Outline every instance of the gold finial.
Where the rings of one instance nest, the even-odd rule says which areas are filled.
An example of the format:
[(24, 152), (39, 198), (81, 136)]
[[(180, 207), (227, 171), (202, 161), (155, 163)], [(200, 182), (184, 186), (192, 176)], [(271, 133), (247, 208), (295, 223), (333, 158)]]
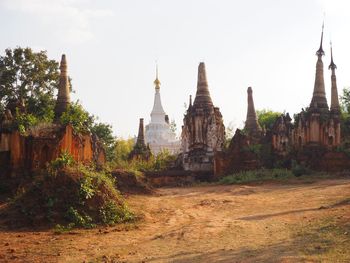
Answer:
[(157, 89), (159, 89), (161, 84), (158, 78), (158, 64), (156, 64), (156, 78), (154, 82), (155, 85)]

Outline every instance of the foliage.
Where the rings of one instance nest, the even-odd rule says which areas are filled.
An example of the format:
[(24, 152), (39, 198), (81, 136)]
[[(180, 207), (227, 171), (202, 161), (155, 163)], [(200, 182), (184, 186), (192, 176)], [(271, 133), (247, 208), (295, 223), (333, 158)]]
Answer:
[(59, 74), (58, 62), (48, 59), (46, 51), (35, 52), (29, 48), (24, 48), (18, 47), (14, 49), (5, 49), (5, 56), (0, 56), (0, 108), (4, 109), (9, 103), (14, 102), (23, 101), (25, 106), (25, 111), (31, 114), (40, 120), (47, 122), (51, 121), (53, 118), (53, 113), (55, 104), (54, 93), (58, 86)]
[(70, 104), (68, 108), (62, 115), (60, 119), (61, 124), (66, 125), (71, 124), (75, 132), (80, 133), (89, 133), (92, 128), (94, 121), (94, 116), (90, 115), (82, 106), (79, 102), (78, 100), (77, 102), (73, 103)]
[(67, 167), (73, 165), (75, 162), (73, 157), (69, 152), (65, 151), (61, 153), (59, 157), (52, 161), (51, 162), (51, 168), (56, 171), (65, 167)]
[(350, 88), (344, 88), (343, 90), (343, 94), (340, 101), (341, 103), (341, 133), (343, 138), (350, 138)]
[(257, 110), (256, 112), (258, 119), (258, 121), (261, 127), (265, 127), (267, 130), (271, 130), (272, 129), (274, 124), (276, 121), (282, 114), (281, 112), (275, 112), (271, 110), (265, 109), (261, 109), (263, 110)]
[(92, 198), (94, 195), (96, 190), (92, 180), (94, 178), (88, 177), (83, 177), (80, 181), (80, 187), (79, 191), (80, 197), (84, 200)]
[(30, 113), (23, 113), (18, 110), (18, 108), (16, 108), (15, 122), (14, 123), (19, 132), (23, 135), (24, 134), (25, 134), (29, 127), (36, 125), (38, 122), (38, 120), (36, 116)]
[(134, 220), (134, 216), (128, 209), (126, 205), (120, 206), (116, 205), (116, 203), (112, 201), (108, 201), (100, 210), (100, 214), (101, 220), (104, 224), (108, 225), (112, 225), (118, 223)]
[(162, 171), (167, 169), (175, 162), (177, 157), (176, 155), (172, 155), (169, 151), (165, 150), (159, 152), (156, 156), (152, 155), (147, 160), (135, 158), (130, 160), (128, 158), (129, 153), (132, 149), (134, 141), (129, 139), (130, 140), (118, 140), (116, 150), (116, 157), (113, 163), (114, 168), (117, 168), (134, 171), (150, 172), (155, 171)]
[(235, 132), (235, 128), (233, 122), (230, 122), (228, 126), (225, 127), (225, 137), (224, 148), (228, 148), (233, 137)]
[[(20, 188), (17, 195), (12, 204), (22, 215), (23, 220), (34, 223), (39, 219), (51, 224), (62, 224), (56, 227), (57, 232), (63, 232), (73, 227), (79, 227), (90, 228), (98, 224), (108, 222), (110, 224), (122, 222), (130, 220), (134, 218), (133, 214), (126, 205), (124, 200), (121, 195), (115, 187), (115, 180), (112, 175), (104, 171), (97, 171), (91, 167), (76, 164), (70, 166), (64, 167), (56, 171), (56, 176), (52, 176), (51, 170), (43, 171), (33, 177), (30, 183)], [(110, 203), (115, 203), (113, 208)]]
[(303, 165), (299, 164), (294, 160), (292, 160), (292, 168), (291, 170), (293, 174), (297, 177), (304, 175), (310, 174), (310, 170), (308, 169)]
[(116, 146), (114, 152), (114, 163), (116, 167), (124, 167), (128, 165), (128, 159), (129, 155), (132, 150), (135, 143), (133, 138), (128, 138), (130, 139), (117, 139), (116, 142)]
[(97, 136), (100, 140), (101, 141), (106, 153), (106, 157), (107, 161), (112, 161), (115, 157), (114, 153), (116, 145), (116, 139), (113, 135), (112, 125), (101, 123), (95, 123), (91, 128), (91, 132)]
[(251, 152), (259, 156), (260, 156), (261, 151), (262, 147), (262, 144), (251, 144), (249, 145), (242, 150), (245, 151)]
[(340, 100), (343, 111), (348, 112), (346, 113), (350, 113), (350, 87), (348, 87), (343, 89), (343, 95), (341, 96), (341, 100)]
[(170, 123), (170, 130), (175, 133), (176, 133), (177, 129), (177, 128), (175, 120), (172, 120)]
[(224, 177), (218, 182), (221, 184), (237, 184), (253, 182), (257, 181), (272, 180), (282, 180), (294, 177), (291, 171), (286, 169), (261, 169), (259, 170), (242, 171), (225, 177)]
[(71, 207), (69, 207), (69, 208), (67, 211), (65, 217), (66, 215), (67, 220), (71, 222), (70, 226), (71, 225), (72, 227), (72, 223), (76, 226), (80, 227), (89, 228), (96, 227), (94, 226), (96, 225), (91, 222), (93, 221), (91, 217), (87, 215), (81, 215), (75, 208)]

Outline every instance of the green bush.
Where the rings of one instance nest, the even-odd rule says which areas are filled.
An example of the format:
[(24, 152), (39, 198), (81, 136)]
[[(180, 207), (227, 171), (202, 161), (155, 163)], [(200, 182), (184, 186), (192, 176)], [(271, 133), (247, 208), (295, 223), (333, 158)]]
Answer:
[[(50, 225), (55, 225), (59, 224), (64, 227), (71, 226), (89, 228), (93, 227), (97, 224), (113, 224), (132, 220), (134, 217), (132, 213), (128, 208), (122, 196), (115, 187), (115, 180), (112, 175), (104, 171), (97, 171), (90, 167), (79, 165), (71, 165), (58, 170), (56, 176), (52, 176), (48, 171), (35, 175), (30, 183), (20, 188), (16, 197), (12, 203), (12, 207), (22, 214), (22, 218), (24, 222), (18, 222), (18, 224), (36, 224), (45, 225), (45, 222)], [(58, 232), (65, 229), (57, 229)]]
[[(70, 206), (66, 213), (66, 218), (68, 221), (74, 224), (74, 226), (82, 227), (87, 228), (91, 228), (95, 227), (95, 224), (92, 223), (93, 221), (91, 217), (87, 215), (81, 215), (75, 208), (71, 207)], [(70, 225), (73, 226), (72, 224)]]
[(293, 174), (295, 175), (293, 176), (299, 177), (303, 175), (305, 175), (310, 174), (310, 170), (303, 165), (299, 164), (294, 160), (292, 160), (292, 169), (291, 169)]
[(38, 120), (33, 114), (29, 113), (21, 113), (16, 107), (15, 121), (15, 125), (20, 133), (23, 135), (25, 134), (28, 128), (37, 124), (38, 122)]
[(122, 206), (118, 205), (114, 202), (112, 201), (108, 201), (100, 210), (100, 217), (102, 222), (107, 225), (112, 225), (118, 223), (120, 223), (133, 220), (134, 219), (134, 215), (129, 211), (126, 205), (122, 205)]
[(294, 177), (291, 171), (286, 169), (261, 169), (259, 170), (242, 171), (228, 176), (226, 176), (221, 179), (220, 178), (219, 184), (236, 184), (253, 182), (257, 181), (272, 180), (282, 180)]
[(66, 151), (65, 151), (61, 153), (59, 157), (52, 161), (51, 162), (51, 168), (54, 170), (58, 170), (63, 168), (66, 167), (73, 165), (75, 162), (75, 161), (72, 155)]

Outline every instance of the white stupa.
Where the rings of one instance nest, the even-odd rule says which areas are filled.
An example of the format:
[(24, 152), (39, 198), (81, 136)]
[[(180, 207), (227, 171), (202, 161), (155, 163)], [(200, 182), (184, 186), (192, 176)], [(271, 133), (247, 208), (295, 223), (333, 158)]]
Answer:
[(149, 124), (145, 128), (145, 139), (146, 143), (150, 146), (152, 153), (156, 155), (161, 151), (166, 150), (173, 154), (179, 153), (180, 149), (180, 140), (176, 139), (176, 134), (170, 129), (169, 119), (164, 110), (162, 106), (160, 94), (160, 82), (158, 78), (158, 67), (156, 73), (156, 78), (154, 82), (155, 88), (155, 92), (154, 103), (153, 108), (151, 114), (151, 120)]

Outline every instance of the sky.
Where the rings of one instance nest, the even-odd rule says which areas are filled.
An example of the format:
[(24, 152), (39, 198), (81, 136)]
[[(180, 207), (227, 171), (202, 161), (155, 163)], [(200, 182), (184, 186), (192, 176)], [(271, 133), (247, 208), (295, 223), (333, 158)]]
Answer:
[(247, 87), (252, 86), (256, 109), (267, 109), (294, 114), (310, 104), (313, 89), (316, 61), (315, 53), (319, 47), (322, 24), (325, 20), (324, 49), (327, 54), (323, 57), (327, 98), (330, 104), (330, 72), (328, 68), (330, 61), (329, 44), (332, 40), (334, 60), (338, 68), (336, 72), (339, 92), (350, 85), (350, 61), (349, 57), (350, 37), (350, 0), (248, 0), (244, 1), (230, 0), (134, 0), (0, 0), (0, 56), (6, 48), (30, 47), (36, 51), (46, 50), (50, 59), (60, 60), (61, 54), (67, 54), (68, 70), (75, 92), (72, 96), (73, 100), (79, 100), (88, 111), (99, 117), (99, 121), (111, 124), (116, 136), (126, 138), (137, 134), (139, 118), (144, 118), (147, 125), (154, 100), (154, 84), (156, 63), (158, 63), (163, 109), (177, 125), (177, 133), (180, 134), (183, 116), (189, 95), (195, 95), (199, 62), (205, 61), (210, 93), (215, 106), (220, 108), (226, 126), (242, 129), (247, 109)]

